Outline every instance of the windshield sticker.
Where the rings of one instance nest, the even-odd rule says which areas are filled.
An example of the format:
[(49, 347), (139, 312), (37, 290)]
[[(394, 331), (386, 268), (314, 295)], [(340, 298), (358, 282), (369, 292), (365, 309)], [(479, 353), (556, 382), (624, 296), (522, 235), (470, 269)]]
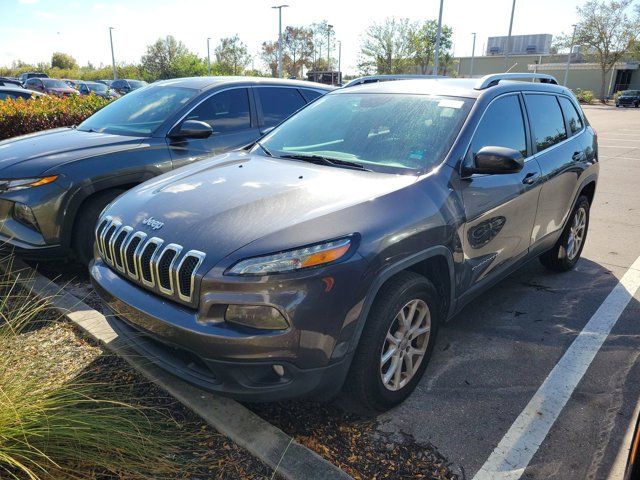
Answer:
[(416, 160), (422, 160), (424, 157), (425, 152), (422, 150), (415, 150), (410, 152), (409, 159)]
[(438, 106), (444, 108), (449, 108), (460, 109), (464, 105), (463, 101), (447, 99), (443, 99), (439, 102)]

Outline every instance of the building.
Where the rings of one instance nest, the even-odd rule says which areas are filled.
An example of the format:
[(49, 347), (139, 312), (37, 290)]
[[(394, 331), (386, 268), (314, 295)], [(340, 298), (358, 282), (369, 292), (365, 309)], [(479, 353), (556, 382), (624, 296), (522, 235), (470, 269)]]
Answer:
[(507, 50), (507, 43), (509, 47), (508, 51), (509, 55), (543, 54), (548, 54), (551, 48), (552, 38), (552, 34), (535, 34), (531, 35), (512, 35), (509, 41), (509, 36), (499, 36), (489, 37), (486, 48), (486, 56), (500, 55), (504, 55)]
[[(559, 83), (563, 84), (568, 54), (558, 54), (512, 54), (505, 59), (505, 55), (494, 55), (458, 58), (458, 68), (457, 73), (459, 77), (477, 77), (489, 74), (504, 72), (537, 73), (546, 73), (555, 77)], [(599, 95), (601, 83), (601, 73), (599, 64), (587, 62), (579, 51), (573, 51), (566, 86), (572, 89), (592, 90), (595, 94)], [(607, 96), (612, 96), (616, 91), (628, 89), (640, 89), (640, 73), (638, 60), (619, 61), (606, 76), (605, 87)]]

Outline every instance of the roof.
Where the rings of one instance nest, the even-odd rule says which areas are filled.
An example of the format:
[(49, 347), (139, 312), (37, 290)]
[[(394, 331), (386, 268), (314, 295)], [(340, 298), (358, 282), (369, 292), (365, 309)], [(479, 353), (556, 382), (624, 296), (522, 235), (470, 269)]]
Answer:
[(316, 88), (324, 90), (332, 90), (334, 87), (319, 83), (300, 80), (277, 79), (273, 78), (259, 77), (229, 76), (212, 76), (210, 77), (189, 77), (165, 80), (154, 82), (154, 85), (169, 85), (204, 90), (226, 84), (245, 84), (268, 85), (273, 85), (294, 86), (302, 88)]
[(0, 89), (1, 91), (10, 92), (29, 93), (34, 94), (37, 96), (44, 95), (40, 92), (39, 92), (24, 88), (17, 86), (4, 86), (0, 85)]
[[(527, 74), (495, 74), (479, 78), (466, 78), (462, 79), (450, 78), (435, 78), (411, 79), (396, 81), (371, 83), (354, 86), (334, 92), (334, 94), (365, 93), (393, 93), (439, 95), (473, 98), (477, 98), (485, 92), (498, 93), (509, 91), (527, 90), (550, 91), (558, 93), (566, 93), (567, 89), (561, 86), (549, 83), (527, 82), (522, 81)], [(550, 76), (538, 75), (543, 80)]]

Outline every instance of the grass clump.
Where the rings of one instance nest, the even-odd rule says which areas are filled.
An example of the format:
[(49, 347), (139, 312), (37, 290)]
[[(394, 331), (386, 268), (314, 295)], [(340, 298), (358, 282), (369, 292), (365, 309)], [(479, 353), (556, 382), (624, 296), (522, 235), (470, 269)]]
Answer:
[[(0, 478), (42, 480), (46, 479), (127, 478), (178, 478), (183, 466), (176, 460), (187, 439), (180, 435), (176, 424), (169, 415), (157, 409), (136, 406), (121, 400), (117, 387), (95, 382), (90, 375), (90, 360), (77, 358), (77, 352), (60, 348), (60, 340), (51, 340), (50, 322), (57, 317), (46, 300), (37, 300), (7, 275), (0, 275)], [(51, 350), (60, 350), (62, 354), (51, 354)]]

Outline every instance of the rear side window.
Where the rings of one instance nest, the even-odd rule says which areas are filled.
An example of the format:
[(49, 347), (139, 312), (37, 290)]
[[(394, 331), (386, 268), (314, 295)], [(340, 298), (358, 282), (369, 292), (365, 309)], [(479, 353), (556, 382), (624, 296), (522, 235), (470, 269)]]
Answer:
[(578, 132), (582, 129), (583, 125), (581, 118), (572, 102), (565, 97), (558, 97), (564, 116), (568, 123), (572, 135)]
[(509, 95), (494, 100), (489, 106), (485, 112), (476, 131), (471, 144), (471, 159), (482, 147), (491, 146), (496, 146), (510, 148), (521, 152), (524, 157), (527, 157), (526, 137), (522, 109), (517, 95)]
[(542, 151), (568, 138), (561, 110), (556, 97), (552, 95), (525, 95), (526, 103), (533, 132), (534, 141), (538, 152)]
[(269, 87), (257, 87), (258, 96), (262, 109), (264, 121), (264, 126), (268, 127), (276, 125), (300, 108), (305, 105), (305, 101), (297, 89), (293, 88)]
[(310, 102), (314, 100), (322, 95), (322, 93), (314, 90), (304, 89), (300, 89), (300, 91), (304, 97), (307, 102)]
[(251, 127), (250, 111), (248, 92), (247, 88), (239, 88), (224, 91), (213, 95), (198, 106), (188, 115), (187, 119), (204, 121), (210, 125), (214, 132), (222, 133), (247, 129)]

